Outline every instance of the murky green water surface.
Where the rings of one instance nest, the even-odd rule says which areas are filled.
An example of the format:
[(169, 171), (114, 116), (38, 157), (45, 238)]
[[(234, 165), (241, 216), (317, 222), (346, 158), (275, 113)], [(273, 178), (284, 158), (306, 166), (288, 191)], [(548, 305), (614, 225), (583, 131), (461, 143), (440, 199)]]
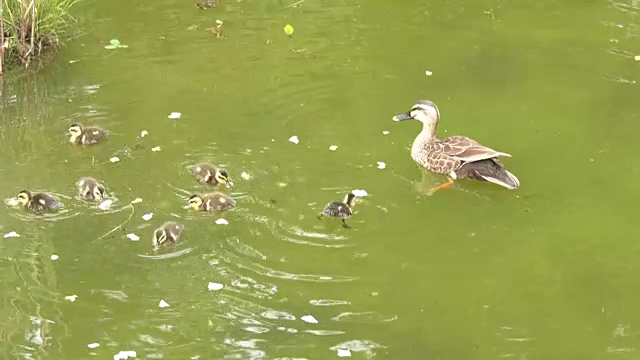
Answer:
[[(7, 199), (25, 187), (59, 194), (66, 206), (65, 212), (41, 219), (8, 206), (0, 214), (1, 234), (15, 231), (22, 236), (0, 240), (0, 307), (3, 359), (110, 359), (120, 351), (135, 350), (139, 359), (329, 359), (338, 357), (338, 349), (349, 349), (355, 359), (637, 359), (640, 345), (638, 230), (634, 199), (639, 196), (636, 133), (640, 129), (637, 80), (640, 69), (632, 57), (640, 49), (637, 1), (542, 2), (298, 1), (222, 1), (218, 7), (201, 12), (188, 1), (145, 1), (86, 1), (76, 9), (85, 33), (62, 50), (42, 74), (5, 83), (0, 128), (0, 193)], [(523, 184), (517, 192), (466, 180), (430, 197), (419, 190), (444, 180), (440, 176), (422, 173), (409, 157), (409, 146), (421, 127), (415, 122), (393, 123), (390, 118), (424, 97), (437, 102), (443, 115), (439, 135), (465, 134), (514, 156), (504, 162)], [(203, 215), (183, 210), (187, 195), (204, 189), (191, 178), (188, 165), (204, 160), (227, 166), (236, 184), (230, 191), (239, 200), (237, 209), (223, 214)], [(315, 217), (328, 201), (340, 199), (350, 189), (365, 189), (370, 194), (358, 206), (349, 230)], [(74, 182), (83, 175), (102, 179), (118, 199), (110, 212), (76, 200)], [(64, 134), (70, 122), (97, 124), (114, 132), (106, 143), (85, 149), (69, 145)], [(152, 230), (170, 218), (185, 223), (183, 242), (165, 251), (152, 251)], [(129, 48), (107, 51), (103, 46), (115, 37)], [(224, 36), (218, 40), (208, 29), (223, 19)], [(292, 39), (282, 32), (287, 22), (296, 28)], [(225, 286), (219, 291), (208, 291), (210, 281)], [(183, 113), (178, 121), (166, 118), (173, 111)], [(144, 200), (132, 208), (126, 203), (138, 197)], [(139, 234), (140, 241), (127, 240), (126, 233)], [(304, 315), (312, 315), (319, 323), (304, 322)], [(297, 145), (287, 141), (294, 134), (300, 139)], [(222, 216), (229, 225), (214, 224)]]

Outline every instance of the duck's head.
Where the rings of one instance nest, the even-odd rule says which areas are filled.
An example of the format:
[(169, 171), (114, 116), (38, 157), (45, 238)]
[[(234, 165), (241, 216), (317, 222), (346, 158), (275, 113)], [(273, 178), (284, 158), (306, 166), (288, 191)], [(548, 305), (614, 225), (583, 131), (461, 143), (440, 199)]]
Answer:
[(153, 245), (154, 247), (158, 247), (162, 245), (167, 239), (167, 231), (163, 228), (159, 228), (155, 230), (153, 238)]
[(83, 126), (79, 124), (73, 124), (69, 126), (68, 132), (69, 134), (75, 137), (77, 137), (81, 135)]
[(422, 100), (412, 106), (411, 110), (405, 113), (394, 116), (393, 119), (394, 121), (398, 121), (414, 119), (420, 121), (425, 124), (437, 124), (440, 118), (440, 114), (438, 109), (436, 105), (431, 101), (427, 100)]
[(106, 190), (104, 186), (100, 184), (97, 185), (92, 188), (92, 193), (94, 197), (94, 199), (98, 200), (102, 200), (105, 196), (105, 194)]
[(353, 207), (355, 205), (355, 201), (356, 197), (352, 192), (350, 192), (345, 196), (344, 201), (344, 203), (348, 205), (349, 207)]
[(203, 200), (202, 196), (198, 194), (195, 194), (188, 198), (188, 205), (187, 207), (195, 209), (199, 209), (203, 202)]
[(21, 190), (16, 197), (17, 201), (19, 205), (24, 206), (30, 201), (32, 197), (32, 193), (30, 191), (26, 190)]
[(233, 184), (229, 179), (229, 175), (227, 170), (225, 169), (216, 169), (214, 176), (214, 177), (219, 183), (224, 184), (228, 188), (232, 186)]

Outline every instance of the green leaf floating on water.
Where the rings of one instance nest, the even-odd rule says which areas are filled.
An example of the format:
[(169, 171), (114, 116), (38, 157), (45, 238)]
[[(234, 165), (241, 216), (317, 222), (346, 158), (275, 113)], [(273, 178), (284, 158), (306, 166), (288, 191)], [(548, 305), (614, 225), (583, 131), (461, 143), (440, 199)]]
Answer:
[(288, 24), (284, 27), (284, 31), (286, 35), (291, 36), (294, 32), (294, 28), (289, 24)]
[(113, 39), (111, 40), (110, 41), (110, 45), (107, 45), (103, 47), (106, 49), (111, 49), (124, 48), (128, 48), (128, 45), (122, 45), (118, 39)]

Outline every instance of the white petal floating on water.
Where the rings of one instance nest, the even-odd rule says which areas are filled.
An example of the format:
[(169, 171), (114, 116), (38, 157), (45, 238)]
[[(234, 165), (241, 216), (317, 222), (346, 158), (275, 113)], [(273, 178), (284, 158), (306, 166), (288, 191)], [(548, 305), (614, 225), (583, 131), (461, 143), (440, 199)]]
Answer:
[(211, 282), (209, 282), (208, 285), (208, 290), (212, 291), (216, 291), (220, 290), (224, 287), (222, 284)]
[(351, 191), (355, 196), (360, 197), (364, 197), (368, 195), (369, 194), (365, 191), (367, 190), (359, 189), (355, 189)]
[(379, 162), (381, 161), (377, 162), (377, 168), (380, 169), (384, 169), (386, 166), (387, 165), (383, 162)]
[(433, 72), (432, 71), (426, 70), (425, 73), (426, 76), (432, 76), (433, 74)]
[(112, 163), (116, 163), (120, 161), (120, 158), (116, 156), (112, 157), (108, 160)]
[(109, 199), (105, 199), (107, 200), (102, 201), (98, 206), (99, 209), (104, 210), (108, 210), (113, 203), (113, 201)]
[(151, 150), (152, 152), (156, 152), (161, 151), (161, 147), (160, 146), (156, 146), (155, 148), (154, 146)]
[(159, 303), (158, 306), (162, 308), (165, 308), (170, 306), (166, 301), (162, 299)]
[(318, 322), (317, 318), (316, 320), (312, 315), (305, 315), (300, 318), (300, 319), (308, 323), (317, 324)]
[(171, 112), (173, 113), (169, 114), (168, 118), (171, 119), (177, 119), (181, 118), (181, 113), (179, 112)]
[(243, 172), (242, 172), (240, 176), (241, 176), (241, 178), (245, 180), (249, 180), (251, 179), (251, 175), (247, 174), (249, 173)]
[(13, 231), (12, 232), (6, 233), (3, 237), (5, 238), (20, 237), (20, 236), (17, 232)]
[(337, 356), (340, 357), (350, 357), (351, 355), (351, 351), (348, 349), (338, 349), (337, 352)]
[(143, 220), (147, 221), (151, 219), (152, 219), (153, 215), (153, 213), (146, 213), (148, 214), (144, 214), (142, 217)]
[(293, 143), (296, 144), (300, 143), (299, 142), (299, 141), (298, 137), (294, 135), (295, 136), (291, 136), (288, 140)]
[(388, 135), (390, 132), (386, 130), (385, 130), (381, 133), (384, 135)]
[(97, 348), (101, 345), (98, 343), (91, 343), (87, 345), (88, 348), (93, 349)]
[(67, 295), (69, 296), (65, 296), (64, 299), (69, 301), (72, 302), (76, 301), (77, 297), (77, 295)]
[(227, 225), (230, 223), (225, 219), (218, 219), (214, 222), (217, 224), (222, 225)]
[(132, 241), (139, 241), (140, 237), (133, 233), (130, 233), (125, 236), (130, 239)]
[(141, 131), (140, 136), (142, 138), (146, 136), (147, 134), (148, 136), (148, 132), (146, 130), (142, 130), (144, 131)]
[(50, 258), (52, 261), (55, 261), (59, 259), (59, 256), (55, 254), (52, 254)]
[(330, 151), (336, 151), (338, 148), (338, 146), (336, 145), (331, 145), (329, 148)]
[(134, 204), (141, 203), (143, 201), (142, 198), (137, 198), (133, 200), (129, 203)]
[(126, 360), (130, 358), (135, 358), (137, 357), (137, 353), (134, 351), (120, 351), (119, 353), (113, 356), (113, 360)]

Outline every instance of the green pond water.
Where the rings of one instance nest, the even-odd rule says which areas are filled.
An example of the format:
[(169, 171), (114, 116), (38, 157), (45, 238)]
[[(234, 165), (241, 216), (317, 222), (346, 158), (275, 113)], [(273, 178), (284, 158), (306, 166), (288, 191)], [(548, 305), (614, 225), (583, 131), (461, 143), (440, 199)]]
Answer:
[[(636, 206), (640, 195), (636, 134), (640, 130), (639, 65), (632, 57), (640, 52), (639, 2), (577, 1), (300, 1), (222, 0), (217, 7), (202, 12), (189, 1), (86, 1), (75, 7), (80, 36), (70, 41), (39, 74), (5, 79), (0, 114), (0, 192), (6, 200), (24, 188), (53, 192), (65, 202), (64, 212), (38, 217), (7, 205), (0, 214), (0, 234), (19, 233), (20, 237), (0, 238), (0, 331), (2, 359), (111, 359), (121, 351), (133, 350), (140, 359), (332, 359), (349, 349), (353, 359), (640, 359), (640, 248)], [(419, 122), (391, 122), (391, 116), (406, 111), (419, 99), (432, 99), (441, 109), (440, 137), (461, 133), (514, 156), (503, 162), (522, 181), (515, 192), (490, 184), (463, 180), (428, 197), (423, 190), (445, 180), (442, 176), (421, 172), (408, 151), (420, 128)], [(201, 160), (227, 166), (235, 185), (227, 191), (239, 201), (236, 209), (220, 214), (200, 214), (183, 208), (190, 193), (207, 190), (193, 180), (188, 167)], [(367, 190), (346, 230), (338, 222), (315, 218), (324, 206), (353, 189)], [(84, 175), (103, 180), (116, 199), (110, 211), (76, 199), (75, 182)], [(65, 132), (72, 121), (101, 126), (113, 132), (107, 142), (86, 149), (68, 143)], [(152, 250), (152, 231), (168, 219), (185, 224), (182, 242), (165, 250)], [(113, 50), (103, 48), (114, 37), (129, 48)], [(217, 38), (208, 30), (223, 19), (223, 36)], [(282, 30), (287, 23), (296, 29), (291, 39)], [(209, 282), (223, 285), (221, 290), (208, 290)], [(182, 112), (181, 119), (168, 119), (170, 112)], [(140, 241), (128, 240), (127, 233), (138, 234)], [(229, 225), (215, 224), (222, 217)]]

